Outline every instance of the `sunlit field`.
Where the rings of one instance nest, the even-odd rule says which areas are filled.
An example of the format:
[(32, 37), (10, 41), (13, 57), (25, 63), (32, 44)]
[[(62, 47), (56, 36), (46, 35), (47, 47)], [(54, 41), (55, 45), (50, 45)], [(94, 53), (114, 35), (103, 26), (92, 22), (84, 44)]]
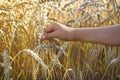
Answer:
[(46, 26), (53, 22), (58, 22), (68, 26), (76, 28), (83, 27), (104, 27), (110, 25), (116, 24), (120, 24), (120, 0), (0, 0), (0, 79), (3, 80), (120, 80), (120, 47), (111, 46), (107, 46), (99, 44), (95, 44), (82, 42), (77, 42), (73, 41), (67, 42), (57, 39), (53, 39), (52, 41), (46, 41), (40, 42), (39, 35), (43, 34)]

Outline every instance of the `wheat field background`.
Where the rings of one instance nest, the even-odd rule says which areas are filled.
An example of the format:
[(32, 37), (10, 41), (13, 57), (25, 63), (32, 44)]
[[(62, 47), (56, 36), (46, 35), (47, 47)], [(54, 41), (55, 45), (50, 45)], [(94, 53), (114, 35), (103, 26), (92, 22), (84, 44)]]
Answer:
[(46, 41), (40, 43), (38, 35), (43, 33), (46, 26), (53, 22), (57, 21), (70, 27), (78, 28), (79, 27), (102, 27), (115, 24), (120, 24), (120, 0), (0, 0), (0, 79), (3, 80), (120, 80), (120, 49), (119, 47), (111, 46), (107, 46), (98, 44), (94, 44), (81, 42), (66, 42), (56, 39), (55, 38), (52, 42)]

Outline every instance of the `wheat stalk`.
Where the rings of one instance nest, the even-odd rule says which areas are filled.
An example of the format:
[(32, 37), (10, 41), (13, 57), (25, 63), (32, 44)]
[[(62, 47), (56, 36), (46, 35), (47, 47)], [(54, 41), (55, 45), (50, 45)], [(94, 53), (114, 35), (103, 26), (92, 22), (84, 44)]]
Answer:
[(9, 64), (10, 64), (10, 62), (8, 52), (7, 50), (4, 50), (2, 54), (3, 58), (4, 67), (4, 71), (3, 75), (4, 75), (3, 79), (5, 80), (9, 80), (11, 76), (11, 72)]
[[(73, 70), (74, 69), (69, 68), (71, 69), (66, 70), (65, 74), (64, 75), (62, 80), (66, 80), (66, 78), (69, 80), (76, 80), (76, 76)], [(81, 80), (81, 79), (80, 78), (80, 80)]]
[(48, 69), (47, 65), (45, 65), (43, 61), (36, 53), (29, 49), (24, 49), (18, 52), (18, 53), (13, 59), (10, 63), (8, 67), (7, 66), (7, 71), (9, 66), (10, 68), (10, 66), (16, 58), (18, 56), (22, 53), (26, 53), (30, 55), (34, 58), (36, 58), (34, 59), (38, 61), (38, 62), (42, 67), (41, 71), (42, 69), (42, 75), (41, 76), (42, 78), (46, 78), (47, 76)]
[[(76, 47), (70, 48), (71, 50), (67, 52), (65, 49), (71, 47), (69, 46), (70, 42), (64, 42), (62, 47), (60, 43), (60, 49), (56, 48), (58, 44), (54, 44), (49, 42), (37, 43), (37, 38), (38, 40), (36, 33), (44, 33), (44, 28), (50, 23), (54, 21), (56, 21), (68, 25), (66, 26), (77, 27), (90, 27), (94, 27), (119, 23), (120, 10), (118, 2), (118, 0), (82, 0), (83, 2), (81, 5), (81, 0), (27, 0), (1, 0), (0, 3), (0, 36), (2, 41), (3, 39), (5, 46), (5, 48), (2, 47), (4, 46), (0, 46), (2, 52), (0, 52), (2, 56), (3, 55), (2, 53), (6, 53), (3, 58), (3, 64), (1, 61), (0, 65), (2, 68), (6, 66), (7, 66), (4, 71), (3, 76), (1, 80), (9, 78), (9, 80), (14, 78), (19, 78), (18, 75), (27, 79), (32, 75), (34, 80), (35, 79), (40, 79), (42, 80), (47, 78), (49, 80), (60, 80), (65, 79), (66, 76), (69, 79), (76, 79), (81, 80), (86, 79), (93, 80), (97, 80), (103, 78), (104, 80), (107, 74), (113, 74), (107, 79), (113, 79), (110, 77), (113, 77), (119, 74), (119, 70), (115, 71), (112, 71), (112, 73), (108, 72), (110, 66), (119, 64), (119, 58), (118, 58), (111, 60), (116, 54), (119, 54), (119, 48), (112, 49), (107, 46), (96, 45), (84, 43), (77, 44), (73, 43)], [(18, 58), (18, 60), (15, 60), (18, 55), (24, 53), (26, 53), (30, 55), (35, 59), (32, 64), (33, 68), (32, 72), (25, 72), (27, 71), (21, 72), (22, 71), (15, 73), (17, 74), (12, 74), (13, 78), (9, 76), (9, 70), (11, 73), (11, 67), (12, 63), (18, 64), (21, 59), (22, 58)], [(50, 54), (47, 55), (43, 54), (44, 58), (44, 63), (40, 56), (38, 56), (38, 52), (43, 53), (45, 49), (46, 53), (50, 53)], [(69, 55), (72, 51), (72, 53), (69, 57), (74, 57), (75, 54), (75, 59), (67, 58), (66, 60), (66, 56), (64, 56), (62, 59), (61, 55), (65, 55)], [(17, 68), (14, 65), (13, 72), (13, 73), (17, 71), (18, 70), (22, 70), (22, 68), (21, 67)], [(16, 56), (11, 60), (13, 61), (8, 60), (10, 56)], [(39, 74), (43, 74), (39, 76), (41, 78), (36, 78), (36, 73)], [(20, 35), (26, 38), (19, 39), (18, 35)], [(73, 61), (74, 62), (68, 65), (67, 63), (71, 61)], [(26, 68), (29, 69), (29, 67), (24, 66), (26, 71)], [(57, 55), (51, 54), (52, 53), (58, 53)], [(27, 56), (25, 55), (21, 57), (25, 58)], [(85, 61), (88, 61), (88, 63), (84, 64)], [(41, 69), (39, 72), (39, 67), (40, 65)], [(76, 54), (79, 54), (79, 56), (76, 57)], [(61, 69), (62, 68), (64, 69), (63, 73)], [(35, 64), (37, 60), (38, 64)], [(18, 44), (13, 44), (15, 43), (20, 43)], [(70, 76), (68, 76), (72, 74), (74, 75)], [(26, 35), (21, 35), (21, 34), (25, 34)], [(0, 76), (1, 78), (1, 74), (0, 72)], [(37, 53), (37, 58), (36, 56)], [(6, 57), (6, 62), (5, 60)], [(105, 65), (104, 63), (105, 60)], [(68, 67), (63, 67), (66, 66)], [(75, 71), (78, 70), (80, 71)]]
[(110, 66), (112, 65), (116, 66), (114, 65), (120, 65), (120, 56), (112, 60), (111, 61), (106, 68), (105, 72), (103, 76), (103, 79), (101, 80), (104, 80), (106, 74)]
[(65, 42), (61, 47), (59, 50), (57, 55), (56, 56), (57, 60), (58, 59), (66, 52), (64, 52), (67, 47), (69, 43), (70, 42)]

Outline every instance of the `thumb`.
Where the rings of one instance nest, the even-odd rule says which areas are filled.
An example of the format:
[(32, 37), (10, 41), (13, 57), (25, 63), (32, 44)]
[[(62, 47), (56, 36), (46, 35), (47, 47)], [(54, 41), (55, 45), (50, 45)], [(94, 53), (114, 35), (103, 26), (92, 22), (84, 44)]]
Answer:
[(53, 31), (55, 32), (47, 33), (45, 35), (47, 39), (56, 38), (58, 34), (57, 31)]
[(41, 40), (46, 40), (54, 38), (56, 38), (58, 34), (55, 30), (54, 32), (49, 33), (45, 33), (41, 36)]

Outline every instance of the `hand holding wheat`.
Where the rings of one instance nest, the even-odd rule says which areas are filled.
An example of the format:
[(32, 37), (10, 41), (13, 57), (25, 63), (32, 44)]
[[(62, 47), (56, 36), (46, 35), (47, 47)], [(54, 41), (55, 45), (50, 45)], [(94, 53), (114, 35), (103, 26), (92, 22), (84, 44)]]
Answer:
[(72, 32), (71, 34), (72, 28), (70, 28), (62, 24), (55, 22), (51, 24), (45, 29), (45, 30), (44, 34), (40, 37), (41, 41), (45, 40), (49, 40), (53, 38), (59, 38), (59, 39), (67, 41), (72, 39)]
[(120, 45), (120, 38), (118, 37), (120, 33), (120, 24), (112, 25), (107, 27), (91, 28), (70, 28), (62, 24), (58, 23), (54, 23), (50, 24), (46, 29), (45, 32), (41, 37), (42, 42), (44, 40), (48, 40), (54, 38), (56, 38), (67, 41), (82, 41), (86, 42), (95, 43), (107, 45), (111, 45), (118, 46)]

